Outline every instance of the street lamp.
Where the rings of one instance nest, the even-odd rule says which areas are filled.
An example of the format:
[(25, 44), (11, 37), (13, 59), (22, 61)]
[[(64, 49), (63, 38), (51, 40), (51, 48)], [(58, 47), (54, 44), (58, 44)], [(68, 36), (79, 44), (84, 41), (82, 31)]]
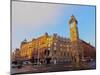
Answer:
[(37, 55), (38, 53), (37, 58), (37, 63), (39, 66), (39, 47), (38, 49), (39, 45), (39, 41), (37, 44)]

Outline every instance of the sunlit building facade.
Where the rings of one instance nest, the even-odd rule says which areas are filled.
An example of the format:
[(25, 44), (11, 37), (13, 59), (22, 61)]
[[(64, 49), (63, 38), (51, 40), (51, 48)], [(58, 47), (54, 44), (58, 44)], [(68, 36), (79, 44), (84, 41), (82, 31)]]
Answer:
[(31, 41), (27, 41), (25, 38), (25, 40), (21, 42), (20, 48), (17, 53), (18, 57), (20, 57), (20, 60), (32, 60), (37, 59), (40, 61), (38, 62), (45, 63), (45, 61), (48, 57), (48, 60), (50, 57), (50, 62), (57, 63), (71, 61), (78, 63), (82, 60), (88, 58), (95, 58), (96, 56), (96, 51), (95, 47), (94, 47), (90, 44), (80, 39), (79, 37), (77, 23), (78, 25), (78, 22), (74, 16), (72, 15), (69, 21), (70, 33), (70, 38), (62, 37), (55, 33), (53, 35), (49, 35), (47, 32), (43, 35), (41, 35), (41, 36), (37, 38), (33, 38)]
[[(45, 33), (45, 34), (41, 36), (36, 39), (32, 39), (32, 41), (28, 42), (26, 41), (28, 40), (24, 40), (21, 44), (20, 49), (20, 57), (23, 59), (32, 59), (32, 57), (37, 58), (41, 59), (39, 60), (41, 61), (45, 61), (45, 58), (49, 58), (50, 56), (51, 60), (51, 61), (55, 59), (55, 60), (59, 62), (59, 59), (61, 61), (62, 60), (63, 61), (67, 59), (68, 57), (68, 53), (70, 44), (70, 40), (66, 38), (60, 37), (60, 36), (56, 34), (50, 35), (47, 34), (49, 33)], [(49, 54), (47, 55), (46, 56), (46, 51), (49, 51)]]

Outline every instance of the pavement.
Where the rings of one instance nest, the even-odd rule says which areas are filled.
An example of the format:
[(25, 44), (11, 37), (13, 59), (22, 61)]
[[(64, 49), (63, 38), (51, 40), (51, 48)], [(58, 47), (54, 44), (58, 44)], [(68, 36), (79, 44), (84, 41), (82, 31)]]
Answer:
[(43, 65), (25, 65), (21, 68), (20, 69), (18, 68), (11, 68), (11, 74), (14, 75), (18, 74), (22, 74), (25, 73), (23, 74), (32, 73), (39, 73), (50, 72), (54, 72), (65, 71), (69, 71), (82, 70), (86, 70), (95, 69), (96, 67), (96, 62), (92, 62), (88, 63), (81, 63), (80, 65), (72, 64), (73, 63), (67, 64), (49, 64), (45, 65), (47, 64)]

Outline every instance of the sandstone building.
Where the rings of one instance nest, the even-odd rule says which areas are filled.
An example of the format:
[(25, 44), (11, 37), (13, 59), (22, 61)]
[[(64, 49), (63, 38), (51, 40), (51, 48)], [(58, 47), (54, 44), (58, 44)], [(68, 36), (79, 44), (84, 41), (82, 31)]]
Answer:
[(34, 59), (34, 62), (36, 58), (37, 60), (38, 58), (39, 62), (45, 63), (46, 58), (47, 59), (50, 59), (50, 62), (57, 63), (69, 61), (72, 61), (78, 63), (83, 59), (90, 58), (88, 59), (95, 58), (96, 56), (96, 51), (95, 47), (94, 47), (88, 43), (84, 41), (79, 38), (78, 28), (77, 26), (78, 22), (74, 16), (72, 15), (69, 21), (70, 33), (70, 38), (66, 38), (62, 37), (55, 33), (53, 35), (49, 35), (47, 32), (43, 35), (37, 38), (33, 38), (31, 41), (27, 41), (26, 38), (22, 43), (21, 41), (20, 49), (16, 51), (14, 55), (16, 59), (18, 57), (20, 57), (20, 60), (24, 60), (22, 61), (27, 60)]

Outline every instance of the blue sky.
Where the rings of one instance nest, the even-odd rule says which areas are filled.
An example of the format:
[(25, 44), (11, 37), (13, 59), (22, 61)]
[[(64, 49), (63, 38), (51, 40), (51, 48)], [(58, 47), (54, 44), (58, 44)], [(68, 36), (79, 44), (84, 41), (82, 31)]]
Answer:
[(70, 36), (70, 32), (68, 22), (70, 18), (71, 15), (73, 14), (76, 18), (78, 22), (78, 25), (79, 37), (87, 42), (90, 42), (94, 47), (95, 45), (95, 6), (85, 6), (75, 5), (59, 4), (55, 4), (39, 3), (22, 2), (18, 2), (14, 1), (13, 3), (12, 1), (12, 49), (19, 48), (20, 46), (21, 41), (22, 41), (26, 38), (28, 40), (32, 40), (30, 39), (38, 37), (42, 35), (46, 32), (48, 32), (51, 36), (54, 33), (56, 33), (61, 36), (69, 38)]

